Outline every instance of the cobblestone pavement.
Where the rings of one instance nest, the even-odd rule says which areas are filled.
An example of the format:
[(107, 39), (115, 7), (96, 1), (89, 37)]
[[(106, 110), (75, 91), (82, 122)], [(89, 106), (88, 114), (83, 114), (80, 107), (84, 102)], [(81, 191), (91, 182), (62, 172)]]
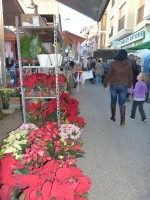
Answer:
[[(85, 158), (80, 158), (78, 161), (78, 166), (82, 169), (83, 173), (91, 178), (92, 186), (91, 190), (89, 192), (89, 200), (150, 200), (150, 104), (145, 103), (144, 106), (147, 117), (147, 123), (142, 125), (138, 109), (136, 118), (133, 122), (129, 117), (132, 103), (126, 103), (126, 124), (123, 128), (119, 124), (120, 117), (119, 114), (119, 109), (117, 106), (116, 122), (112, 122), (110, 119), (110, 100), (109, 89), (105, 92), (102, 85), (98, 86), (94, 84), (90, 84), (88, 80), (86, 80), (84, 88), (80, 88), (80, 92), (73, 91), (70, 97), (78, 99), (80, 103), (79, 107), (81, 112), (80, 114), (85, 120), (86, 125), (82, 131), (82, 139), (84, 143)], [(8, 132), (15, 129), (22, 123), (22, 118), (17, 109), (15, 113), (4, 118), (0, 122), (0, 141), (5, 137)]]

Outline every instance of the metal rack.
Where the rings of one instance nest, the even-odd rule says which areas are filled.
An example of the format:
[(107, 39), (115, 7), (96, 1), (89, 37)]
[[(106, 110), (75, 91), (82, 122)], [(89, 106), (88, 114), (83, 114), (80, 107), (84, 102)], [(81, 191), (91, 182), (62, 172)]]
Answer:
[[(58, 75), (58, 68), (57, 49), (57, 42), (58, 40), (63, 43), (63, 40), (59, 32), (58, 28), (56, 24), (56, 16), (54, 16), (54, 26), (36, 27), (19, 27), (18, 18), (18, 16), (15, 17), (16, 30), (17, 46), (18, 53), (18, 57), (20, 76), (21, 93), (22, 101), (22, 106), (23, 118), (23, 122), (26, 123), (26, 114), (25, 101), (28, 97), (26, 98), (24, 94), (24, 90), (22, 86), (23, 85), (23, 81), (22, 76), (23, 78), (22, 70), (25, 66), (22, 67), (21, 57), (20, 48), (20, 37), (19, 32), (20, 30), (30, 35), (34, 34), (38, 34), (42, 41), (43, 42), (53, 42), (53, 45), (55, 54), (56, 62), (56, 66), (53, 66), (55, 68), (56, 84), (56, 96), (44, 97), (37, 97), (40, 98), (47, 98), (51, 99), (52, 98), (56, 98), (57, 106), (57, 117), (58, 125), (60, 125), (60, 113), (59, 98), (60, 94), (59, 94)], [(26, 66), (26, 68), (43, 68), (40, 66)], [(36, 97), (31, 97), (32, 98), (38, 98)], [(53, 67), (51, 66), (50, 66), (51, 69)], [(45, 65), (44, 67), (46, 67)]]

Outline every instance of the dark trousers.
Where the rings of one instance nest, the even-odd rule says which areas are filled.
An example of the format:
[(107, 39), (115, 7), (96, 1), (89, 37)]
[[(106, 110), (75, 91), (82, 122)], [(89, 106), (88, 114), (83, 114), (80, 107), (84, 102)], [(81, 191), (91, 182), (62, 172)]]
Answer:
[(135, 118), (136, 110), (137, 106), (138, 106), (142, 121), (147, 118), (146, 117), (143, 107), (143, 105), (144, 101), (135, 101), (134, 99), (132, 106), (131, 113), (131, 117), (134, 118)]

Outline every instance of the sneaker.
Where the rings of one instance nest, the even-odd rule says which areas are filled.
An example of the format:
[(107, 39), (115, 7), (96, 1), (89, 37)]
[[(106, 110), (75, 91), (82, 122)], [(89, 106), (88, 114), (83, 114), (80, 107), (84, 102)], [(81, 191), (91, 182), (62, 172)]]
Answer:
[(147, 120), (145, 118), (142, 122), (143, 124), (146, 123)]
[(130, 116), (130, 119), (134, 120), (136, 119)]
[(131, 100), (127, 98), (125, 101), (126, 102), (131, 102)]

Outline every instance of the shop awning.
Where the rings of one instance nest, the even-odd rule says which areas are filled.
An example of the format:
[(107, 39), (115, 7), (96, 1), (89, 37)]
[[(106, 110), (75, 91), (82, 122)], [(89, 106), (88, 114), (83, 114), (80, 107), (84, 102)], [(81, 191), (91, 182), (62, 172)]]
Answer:
[(115, 55), (119, 49), (99, 49), (95, 51), (94, 52), (94, 56), (92, 57), (97, 58), (110, 59), (114, 58)]
[(82, 14), (87, 16), (91, 18), (95, 21), (99, 22), (101, 19), (107, 7), (110, 0), (55, 0), (58, 1), (60, 3), (61, 3), (77, 11)]
[(64, 43), (67, 45), (73, 46), (72, 45), (74, 41), (76, 44), (77, 45), (79, 41), (80, 44), (86, 39), (84, 38), (74, 34), (67, 31), (61, 31), (60, 33), (64, 40)]
[(141, 44), (128, 48), (126, 49), (129, 50), (136, 50), (149, 49), (150, 51), (150, 41), (146, 41), (148, 42), (145, 42)]

